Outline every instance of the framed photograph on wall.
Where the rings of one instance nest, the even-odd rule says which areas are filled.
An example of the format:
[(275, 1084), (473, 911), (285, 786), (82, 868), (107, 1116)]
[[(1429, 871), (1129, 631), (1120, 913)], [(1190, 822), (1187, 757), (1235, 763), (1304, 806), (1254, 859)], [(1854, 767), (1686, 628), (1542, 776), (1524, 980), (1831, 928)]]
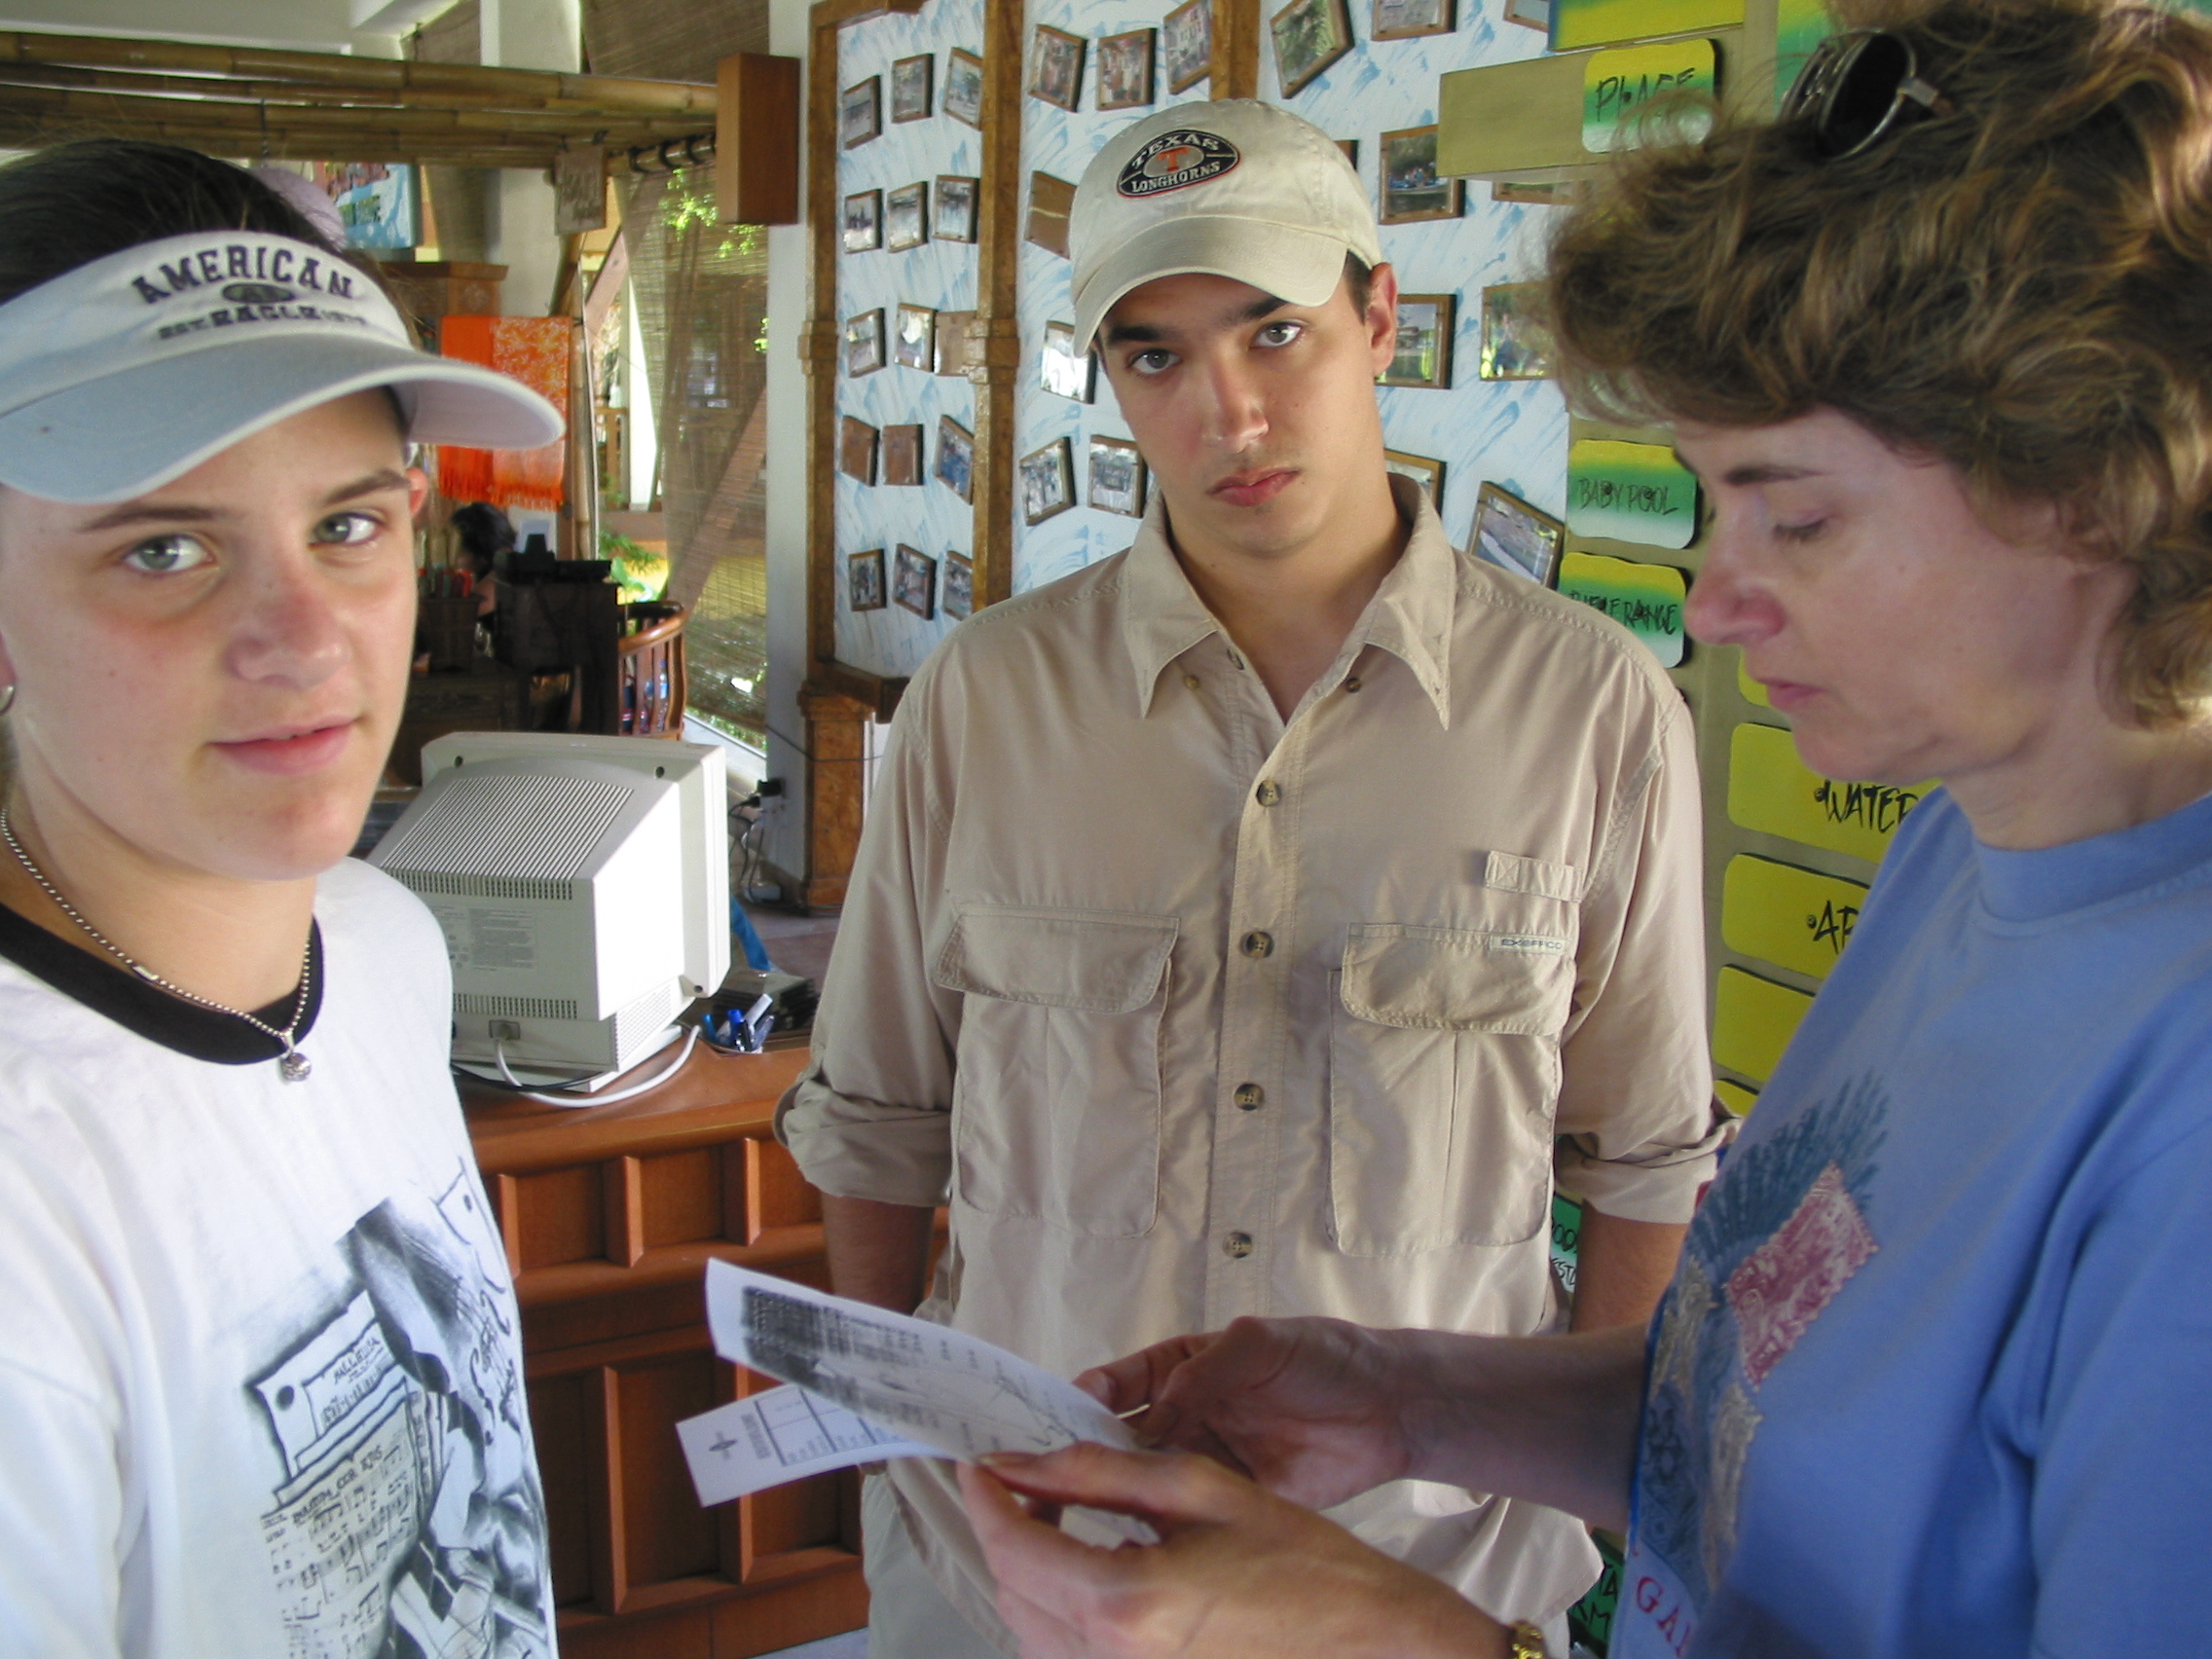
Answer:
[(1165, 76), (1170, 93), (1179, 93), (1210, 77), (1212, 49), (1212, 0), (1188, 0), (1165, 15), (1160, 31), (1161, 72)]
[(964, 502), (973, 500), (974, 433), (947, 416), (942, 416), (939, 424), (939, 444), (934, 476), (953, 490)]
[(885, 365), (884, 312), (879, 309), (848, 318), (844, 334), (844, 362), (848, 377), (856, 378), (878, 370)]
[(882, 131), (880, 77), (870, 77), (844, 90), (839, 103), (839, 134), (842, 148), (851, 149), (878, 137)]
[(939, 175), (936, 181), (936, 211), (933, 229), (937, 240), (974, 244), (977, 240), (977, 178), (960, 175)]
[(881, 432), (881, 483), (886, 486), (917, 487), (922, 485), (923, 427), (918, 424), (888, 425)]
[[(1445, 461), (1385, 449), (1384, 453), (1386, 468), (1389, 472), (1405, 476), (1413, 480), (1429, 495), (1432, 505), (1441, 509)], [(886, 442), (888, 447), (890, 432), (898, 428), (886, 428)], [(890, 482), (888, 458), (886, 463), (886, 482)]]
[(875, 189), (845, 196), (843, 203), (842, 240), (843, 251), (853, 253), (877, 249), (882, 245), (882, 193)]
[(929, 240), (928, 211), (928, 183), (918, 182), (886, 192), (884, 200), (884, 246), (891, 251), (901, 251), (921, 245)]
[(895, 60), (891, 69), (891, 119), (894, 124), (927, 120), (932, 114), (934, 87), (934, 55), (926, 54)]
[(943, 92), (942, 106), (945, 113), (974, 128), (980, 129), (983, 94), (983, 62), (977, 55), (955, 48), (948, 52), (946, 84)]
[(1543, 287), (1539, 282), (1494, 285), (1482, 289), (1482, 336), (1479, 364), (1480, 378), (1491, 381), (1540, 380), (1552, 378), (1554, 371), (1554, 343), (1534, 311)]
[(935, 373), (937, 312), (933, 309), (902, 303), (897, 309), (897, 320), (892, 349), (893, 360), (901, 365), (929, 373)]
[(945, 616), (963, 620), (972, 614), (974, 582), (972, 560), (962, 555), (948, 552), (943, 559), (940, 606)]
[(1451, 33), (1456, 28), (1455, 0), (1373, 0), (1371, 38), (1378, 40), (1407, 38)]
[(1555, 585), (1564, 536), (1564, 523), (1541, 512), (1491, 482), (1481, 485), (1469, 553), (1545, 586)]
[(1502, 15), (1507, 21), (1545, 32), (1548, 36), (1551, 26), (1551, 0), (1503, 0)]
[(936, 372), (939, 376), (965, 378), (969, 362), (968, 335), (977, 314), (972, 311), (940, 311), (936, 333)]
[(847, 559), (847, 589), (849, 609), (856, 612), (884, 609), (887, 606), (884, 550), (878, 549), (849, 555)]
[(1041, 356), (1041, 384), (1044, 389), (1056, 395), (1085, 403), (1094, 402), (1097, 372), (1096, 353), (1075, 351), (1073, 323), (1051, 321), (1046, 324)]
[(1292, 0), (1272, 16), (1270, 25), (1275, 51), (1281, 96), (1291, 98), (1351, 49), (1353, 39), (1346, 0)]
[(1033, 96), (1071, 112), (1078, 110), (1088, 40), (1049, 25), (1038, 25), (1034, 32), (1032, 72), (1028, 90)]
[(895, 603), (925, 620), (935, 620), (937, 606), (937, 562), (917, 549), (900, 543), (896, 549), (892, 577), (892, 596)]
[(1392, 361), (1379, 379), (1381, 385), (1434, 389), (1449, 389), (1451, 383), (1453, 345), (1456, 320), (1456, 296), (1449, 294), (1401, 294), (1398, 299), (1396, 347)]
[(1071, 443), (1064, 436), (1021, 458), (1017, 463), (1017, 492), (1024, 522), (1033, 526), (1074, 506)]
[(1135, 443), (1093, 435), (1088, 441), (1088, 505), (1101, 510), (1141, 518), (1146, 510), (1147, 469)]
[(1359, 165), (1359, 139), (1342, 139), (1336, 141), (1347, 164), (1357, 172)]
[(1069, 257), (1069, 220), (1076, 191), (1074, 184), (1041, 171), (1031, 173), (1030, 206), (1024, 239), (1063, 258)]
[(1102, 111), (1147, 106), (1155, 102), (1154, 86), (1156, 31), (1148, 28), (1103, 37), (1098, 43), (1096, 107)]
[(839, 471), (861, 483), (873, 486), (877, 477), (878, 428), (848, 415), (840, 420)]
[(1462, 181), (1439, 177), (1437, 169), (1438, 128), (1431, 126), (1386, 132), (1381, 134), (1381, 223), (1395, 224), (1456, 218), (1462, 213)]

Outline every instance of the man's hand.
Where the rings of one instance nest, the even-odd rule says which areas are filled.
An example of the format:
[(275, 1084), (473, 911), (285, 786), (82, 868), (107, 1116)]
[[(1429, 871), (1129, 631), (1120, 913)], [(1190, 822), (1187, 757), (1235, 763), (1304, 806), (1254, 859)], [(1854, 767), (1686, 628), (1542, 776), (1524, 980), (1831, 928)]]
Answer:
[[(1124, 1452), (1082, 1443), (1042, 1457), (995, 1458), (989, 1471), (962, 1464), (959, 1476), (976, 1532), (998, 1583), (998, 1609), (1029, 1659), (1496, 1659), (1508, 1650), (1503, 1630), (1436, 1579), (1373, 1551), (1340, 1528), (1197, 1456)], [(1093, 1548), (1062, 1534), (1051, 1523), (1067, 1502), (1141, 1515), (1163, 1535), (1155, 1547)], [(1034, 1501), (1026, 1511), (1015, 1492)]]
[(1148, 1408), (1133, 1426), (1157, 1446), (1200, 1454), (1303, 1505), (1324, 1509), (1407, 1473), (1410, 1455), (1401, 1415), (1413, 1382), (1394, 1336), (1337, 1320), (1311, 1317), (1289, 1319), (1238, 1318), (1222, 1333), (1175, 1338), (1078, 1377), (1075, 1382), (1119, 1414)]

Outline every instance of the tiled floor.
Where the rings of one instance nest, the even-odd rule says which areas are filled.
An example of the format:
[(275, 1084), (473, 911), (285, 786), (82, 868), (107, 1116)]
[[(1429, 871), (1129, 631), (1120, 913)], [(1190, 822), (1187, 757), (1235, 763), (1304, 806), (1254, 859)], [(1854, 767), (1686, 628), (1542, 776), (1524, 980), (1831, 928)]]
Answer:
[(799, 916), (778, 908), (747, 904), (747, 911), (777, 970), (815, 980), (819, 987), (824, 976), (838, 923), (838, 916)]
[(762, 1659), (866, 1659), (866, 1632), (862, 1630), (764, 1655)]

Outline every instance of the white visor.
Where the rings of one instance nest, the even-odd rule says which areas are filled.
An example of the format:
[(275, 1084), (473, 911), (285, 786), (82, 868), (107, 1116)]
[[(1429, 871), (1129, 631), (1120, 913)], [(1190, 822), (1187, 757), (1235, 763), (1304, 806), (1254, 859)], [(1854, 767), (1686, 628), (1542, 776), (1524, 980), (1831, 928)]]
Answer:
[(566, 424), (550, 403), (521, 383), (488, 369), (421, 351), (405, 319), (369, 276), (324, 248), (284, 237), (249, 232), (207, 232), (140, 244), (67, 272), (0, 306), (0, 483), (48, 499), (89, 504), (129, 500), (175, 478), (254, 432), (332, 398), (387, 387), (400, 402), (410, 441), (500, 449), (535, 449), (560, 438)]

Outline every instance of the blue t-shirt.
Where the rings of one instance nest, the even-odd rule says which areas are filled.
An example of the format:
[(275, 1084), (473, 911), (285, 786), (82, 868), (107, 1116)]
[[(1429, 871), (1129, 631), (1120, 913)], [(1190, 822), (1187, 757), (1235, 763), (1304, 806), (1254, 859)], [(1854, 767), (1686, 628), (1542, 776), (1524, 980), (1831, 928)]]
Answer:
[(1940, 791), (1918, 806), (1894, 842), (1854, 935), (1699, 1211), (1653, 1336), (1631, 1541), (1614, 1639), (1615, 1659), (2051, 1656), (2212, 1652), (2193, 1588), (2203, 1580), (2202, 1504), (2212, 1490), (2212, 797), (2141, 827), (2056, 848), (2013, 853), (1979, 846), (1959, 808)]

